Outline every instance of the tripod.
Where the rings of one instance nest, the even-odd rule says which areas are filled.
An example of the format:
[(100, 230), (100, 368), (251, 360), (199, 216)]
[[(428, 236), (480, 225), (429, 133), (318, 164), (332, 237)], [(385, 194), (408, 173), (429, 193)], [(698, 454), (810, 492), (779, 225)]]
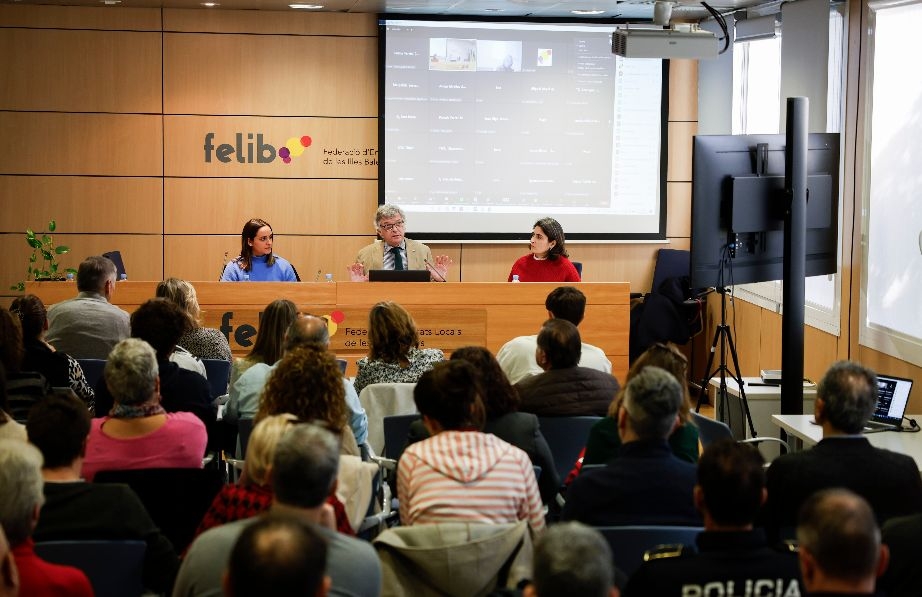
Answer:
[[(736, 348), (728, 325), (726, 321), (726, 297), (728, 290), (724, 287), (718, 287), (714, 290), (721, 295), (721, 323), (716, 329), (710, 351), (695, 411), (699, 412), (707, 391), (709, 381), (719, 373), (720, 377), (717, 403), (721, 406), (716, 414), (719, 421), (724, 421), (723, 411), (726, 407), (728, 396), (726, 379), (728, 374), (738, 383), (740, 399), (752, 437), (757, 437), (744, 389), (744, 383), (741, 376)], [(720, 363), (716, 370), (711, 371), (718, 342), (720, 346)], [(735, 370), (735, 375), (730, 372), (727, 363), (726, 356), (728, 346)]]

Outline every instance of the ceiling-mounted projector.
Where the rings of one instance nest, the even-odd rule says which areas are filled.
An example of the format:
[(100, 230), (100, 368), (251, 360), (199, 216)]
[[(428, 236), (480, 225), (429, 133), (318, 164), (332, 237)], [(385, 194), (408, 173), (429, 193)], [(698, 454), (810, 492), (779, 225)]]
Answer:
[(672, 28), (638, 27), (627, 26), (616, 29), (612, 36), (612, 53), (628, 58), (655, 58), (700, 59), (715, 58), (718, 54), (718, 40), (714, 33), (691, 26), (684, 28), (677, 26)]

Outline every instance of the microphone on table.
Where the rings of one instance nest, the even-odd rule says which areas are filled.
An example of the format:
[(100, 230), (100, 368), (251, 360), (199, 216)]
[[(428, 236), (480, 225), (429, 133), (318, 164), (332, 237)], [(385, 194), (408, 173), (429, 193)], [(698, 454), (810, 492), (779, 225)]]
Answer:
[(428, 270), (437, 277), (437, 281), (443, 282), (447, 282), (443, 275), (437, 270), (433, 264), (428, 261), (429, 260), (424, 259), (424, 262)]

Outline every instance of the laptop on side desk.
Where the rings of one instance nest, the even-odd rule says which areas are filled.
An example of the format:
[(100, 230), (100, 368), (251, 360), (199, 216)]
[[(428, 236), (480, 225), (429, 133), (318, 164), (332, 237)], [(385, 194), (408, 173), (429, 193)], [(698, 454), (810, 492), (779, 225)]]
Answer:
[(869, 433), (883, 431), (902, 431), (902, 421), (907, 408), (913, 381), (908, 379), (878, 374), (878, 400), (872, 417), (865, 425), (864, 432)]

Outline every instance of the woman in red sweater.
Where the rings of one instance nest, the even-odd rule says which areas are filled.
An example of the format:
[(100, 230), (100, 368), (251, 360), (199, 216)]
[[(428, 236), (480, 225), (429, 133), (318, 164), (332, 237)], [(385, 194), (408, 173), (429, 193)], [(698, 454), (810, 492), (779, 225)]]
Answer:
[(513, 277), (517, 275), (520, 282), (581, 282), (581, 277), (568, 257), (565, 247), (565, 239), (563, 230), (560, 224), (553, 218), (542, 218), (535, 223), (530, 241), (530, 253), (518, 259), (513, 265), (507, 281), (513, 281)]

